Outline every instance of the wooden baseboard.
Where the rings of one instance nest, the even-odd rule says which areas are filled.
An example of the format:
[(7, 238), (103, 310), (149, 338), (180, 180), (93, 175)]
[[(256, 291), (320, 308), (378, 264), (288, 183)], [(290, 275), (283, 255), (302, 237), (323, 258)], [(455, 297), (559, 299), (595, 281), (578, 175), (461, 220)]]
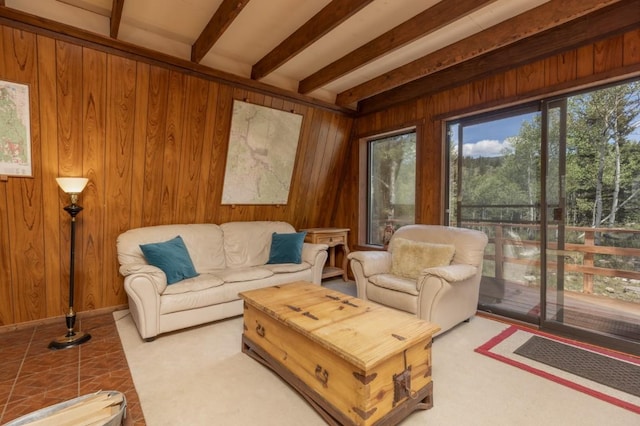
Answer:
[[(47, 325), (55, 323), (60, 323), (64, 325), (64, 321), (65, 315), (58, 315), (60, 316), (50, 317), (13, 324), (0, 326), (0, 333), (15, 331), (42, 325)], [(78, 319), (90, 318), (99, 315), (106, 314), (121, 310), (128, 309), (128, 304), (120, 305), (79, 312), (77, 314)]]

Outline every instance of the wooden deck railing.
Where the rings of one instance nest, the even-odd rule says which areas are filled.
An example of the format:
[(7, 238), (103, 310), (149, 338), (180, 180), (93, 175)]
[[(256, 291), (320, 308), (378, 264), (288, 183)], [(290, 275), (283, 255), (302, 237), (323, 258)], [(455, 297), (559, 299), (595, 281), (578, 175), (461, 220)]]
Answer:
[[(617, 247), (602, 244), (606, 236), (612, 239), (621, 239), (625, 236), (640, 243), (640, 230), (613, 228), (597, 228), (565, 226), (565, 234), (572, 236), (562, 249), (558, 250), (558, 244), (550, 241), (547, 256), (549, 270), (556, 270), (560, 261), (565, 272), (578, 273), (582, 274), (583, 293), (593, 294), (595, 276), (624, 278), (640, 280), (640, 248)], [(522, 238), (521, 233), (539, 235), (538, 226), (529, 224), (505, 223), (474, 223), (468, 222), (463, 226), (483, 230), (489, 237), (489, 245), (494, 247), (494, 254), (485, 252), (485, 260), (493, 260), (495, 264), (495, 279), (503, 279), (506, 265), (511, 264), (530, 265), (540, 269), (540, 241), (535, 239)], [(629, 267), (621, 268), (609, 268), (596, 264), (596, 255), (603, 255), (614, 256), (618, 258), (628, 258), (624, 264)], [(549, 228), (549, 240), (553, 241), (553, 237), (557, 234), (557, 229)], [(571, 258), (571, 262), (565, 262), (566, 258)], [(581, 243), (575, 242), (582, 239)], [(538, 255), (532, 255), (537, 251)]]

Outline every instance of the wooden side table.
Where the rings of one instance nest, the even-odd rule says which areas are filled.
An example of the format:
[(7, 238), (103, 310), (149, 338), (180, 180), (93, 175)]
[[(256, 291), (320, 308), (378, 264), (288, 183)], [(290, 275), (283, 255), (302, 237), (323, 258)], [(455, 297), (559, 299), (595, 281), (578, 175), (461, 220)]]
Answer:
[[(347, 228), (311, 228), (300, 230), (307, 232), (304, 242), (320, 244), (327, 244), (329, 247), (329, 262), (324, 268), (322, 278), (332, 277), (342, 275), (344, 281), (348, 281), (347, 270), (347, 256), (350, 252), (348, 246), (348, 232), (351, 230)], [(336, 247), (341, 247), (344, 253), (342, 267), (337, 267), (335, 263), (336, 258), (335, 253)]]

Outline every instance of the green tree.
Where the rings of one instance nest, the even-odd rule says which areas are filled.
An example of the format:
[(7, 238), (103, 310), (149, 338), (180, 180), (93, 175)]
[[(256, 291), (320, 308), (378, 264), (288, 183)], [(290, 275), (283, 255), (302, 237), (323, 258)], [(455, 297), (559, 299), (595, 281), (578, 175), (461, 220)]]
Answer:
[(606, 88), (570, 98), (568, 117), (568, 162), (571, 166), (568, 170), (573, 174), (568, 176), (575, 180), (574, 209), (577, 217), (584, 221), (584, 208), (591, 203), (584, 201), (592, 199), (590, 226), (598, 226), (606, 222), (610, 226), (615, 226), (620, 209), (634, 200), (640, 194), (632, 189), (637, 183), (637, 174), (639, 158), (636, 154), (638, 142), (630, 138), (638, 124), (637, 120), (640, 113), (640, 84), (635, 82)]

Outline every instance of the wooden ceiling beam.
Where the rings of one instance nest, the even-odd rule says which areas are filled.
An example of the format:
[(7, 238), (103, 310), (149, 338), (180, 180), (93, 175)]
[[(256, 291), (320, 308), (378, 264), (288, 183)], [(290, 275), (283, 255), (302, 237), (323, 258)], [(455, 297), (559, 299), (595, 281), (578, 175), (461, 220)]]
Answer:
[(347, 106), (380, 93), (390, 90), (412, 81), (509, 45), (608, 6), (617, 3), (622, 0), (550, 0), (550, 1), (489, 28), (443, 48), (416, 60), (338, 94), (336, 98), (336, 104), (343, 106)]
[(495, 2), (497, 0), (443, 0), (412, 18), (351, 52), (300, 81), (298, 89), (299, 93), (306, 94), (363, 66), (377, 58), (390, 53), (405, 45), (440, 29), (483, 7)]
[(243, 8), (248, 4), (250, 0), (224, 0), (216, 11), (195, 42), (192, 46), (191, 53), (191, 61), (199, 63), (240, 13)]
[(125, 0), (112, 0), (112, 6), (110, 20), (110, 37), (116, 39), (117, 39), (120, 25), (121, 21), (123, 8)]
[(251, 78), (255, 80), (261, 79), (276, 69), (310, 45), (359, 11), (374, 0), (333, 0), (326, 6), (270, 52), (253, 65), (252, 69)]
[(358, 112), (362, 114), (383, 110), (399, 103), (459, 86), (468, 82), (477, 80), (580, 47), (592, 43), (636, 29), (640, 29), (640, 14), (628, 12), (640, 9), (640, 0), (625, 0), (562, 25), (492, 52), (411, 82), (400, 87), (363, 100), (358, 105)]

